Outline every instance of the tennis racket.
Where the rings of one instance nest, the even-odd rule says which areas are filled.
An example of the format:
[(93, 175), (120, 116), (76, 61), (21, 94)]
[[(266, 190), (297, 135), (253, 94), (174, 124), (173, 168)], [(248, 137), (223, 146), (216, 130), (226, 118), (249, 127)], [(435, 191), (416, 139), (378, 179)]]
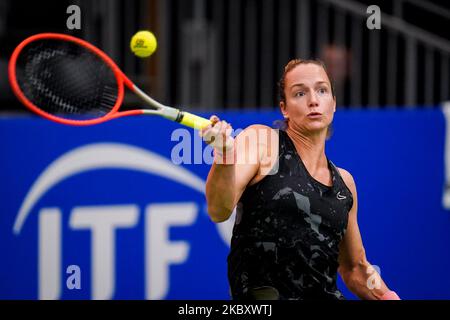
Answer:
[[(28, 109), (45, 118), (63, 124), (81, 126), (99, 124), (119, 117), (137, 115), (157, 115), (195, 129), (201, 129), (212, 123), (209, 120), (181, 110), (161, 104), (146, 94), (135, 85), (104, 52), (86, 41), (69, 35), (53, 33), (42, 33), (30, 37), (21, 42), (14, 51), (8, 65), (9, 80), (13, 91), (18, 98)], [(124, 85), (142, 99), (151, 108), (123, 111), (118, 112), (124, 97)]]

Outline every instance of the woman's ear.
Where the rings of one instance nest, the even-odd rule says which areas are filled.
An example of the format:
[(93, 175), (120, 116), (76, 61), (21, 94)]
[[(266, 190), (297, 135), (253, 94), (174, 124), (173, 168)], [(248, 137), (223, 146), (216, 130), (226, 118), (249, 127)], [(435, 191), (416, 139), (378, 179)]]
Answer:
[(281, 101), (280, 102), (279, 104), (281, 112), (282, 113), (284, 118), (286, 119), (288, 118), (288, 114), (286, 109), (286, 105), (285, 102)]

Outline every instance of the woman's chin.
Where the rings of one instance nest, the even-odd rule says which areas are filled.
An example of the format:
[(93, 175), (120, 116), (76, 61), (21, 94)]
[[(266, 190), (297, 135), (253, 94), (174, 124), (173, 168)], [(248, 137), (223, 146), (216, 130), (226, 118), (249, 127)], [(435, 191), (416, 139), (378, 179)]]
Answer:
[(306, 130), (311, 133), (317, 134), (321, 132), (323, 132), (327, 130), (328, 126), (324, 126), (324, 124), (322, 123), (312, 123), (306, 127)]

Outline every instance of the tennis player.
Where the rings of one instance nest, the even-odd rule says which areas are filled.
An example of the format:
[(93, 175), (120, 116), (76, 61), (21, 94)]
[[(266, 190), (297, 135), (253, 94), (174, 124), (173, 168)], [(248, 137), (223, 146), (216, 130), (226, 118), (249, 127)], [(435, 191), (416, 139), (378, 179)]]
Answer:
[[(202, 138), (214, 147), (215, 159), (209, 173), (206, 185), (206, 195), (209, 215), (213, 221), (218, 223), (228, 219), (236, 206), (236, 217), (228, 260), (228, 278), (233, 299), (344, 299), (336, 284), (338, 271), (349, 290), (362, 299), (395, 300), (399, 299), (398, 295), (389, 289), (379, 275), (367, 260), (357, 221), (357, 193), (354, 179), (349, 172), (334, 165), (325, 155), (325, 146), (336, 107), (336, 101), (331, 80), (322, 62), (315, 60), (296, 60), (289, 61), (279, 82), (280, 100), (279, 105), (284, 118), (284, 128), (278, 131), (263, 125), (251, 125), (233, 139), (231, 135), (231, 125), (214, 116), (210, 118), (214, 124), (201, 131)], [(272, 170), (262, 170), (269, 162), (272, 166)], [(256, 143), (249, 143), (250, 138), (257, 139)], [(254, 154), (257, 161), (248, 161)], [(276, 135), (276, 139), (265, 139)]]

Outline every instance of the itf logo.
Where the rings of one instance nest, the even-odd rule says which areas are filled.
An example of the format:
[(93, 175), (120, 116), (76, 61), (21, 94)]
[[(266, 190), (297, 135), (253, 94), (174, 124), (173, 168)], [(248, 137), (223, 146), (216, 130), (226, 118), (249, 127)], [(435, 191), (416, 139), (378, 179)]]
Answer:
[[(162, 299), (166, 297), (170, 286), (170, 266), (184, 264), (188, 259), (191, 246), (189, 242), (180, 240), (174, 241), (170, 239), (169, 229), (194, 225), (200, 209), (199, 203), (193, 201), (148, 203), (142, 210), (137, 204), (131, 203), (108, 205), (72, 206), (68, 220), (63, 220), (62, 208), (49, 206), (38, 209), (38, 255), (38, 299), (57, 299), (61, 298), (66, 270), (63, 269), (65, 236), (62, 231), (68, 228), (72, 232), (89, 231), (90, 239), (90, 276), (91, 298), (96, 299), (110, 299), (114, 296), (117, 279), (122, 275), (116, 273), (116, 247), (120, 244), (117, 235), (118, 230), (136, 228), (142, 220), (144, 235), (142, 244), (144, 259), (145, 299)], [(111, 143), (98, 143), (79, 147), (61, 156), (54, 161), (41, 173), (28, 192), (15, 219), (13, 230), (16, 235), (20, 235), (26, 221), (37, 202), (52, 188), (67, 178), (89, 171), (103, 169), (121, 169), (137, 171), (157, 176), (184, 186), (203, 194), (205, 189), (203, 180), (184, 168), (175, 165), (169, 160), (147, 150), (130, 145)], [(218, 225), (219, 233), (225, 242), (229, 242), (231, 221), (230, 223)], [(76, 287), (75, 279), (71, 279), (71, 285)], [(77, 270), (73, 269), (71, 273), (75, 275)]]

